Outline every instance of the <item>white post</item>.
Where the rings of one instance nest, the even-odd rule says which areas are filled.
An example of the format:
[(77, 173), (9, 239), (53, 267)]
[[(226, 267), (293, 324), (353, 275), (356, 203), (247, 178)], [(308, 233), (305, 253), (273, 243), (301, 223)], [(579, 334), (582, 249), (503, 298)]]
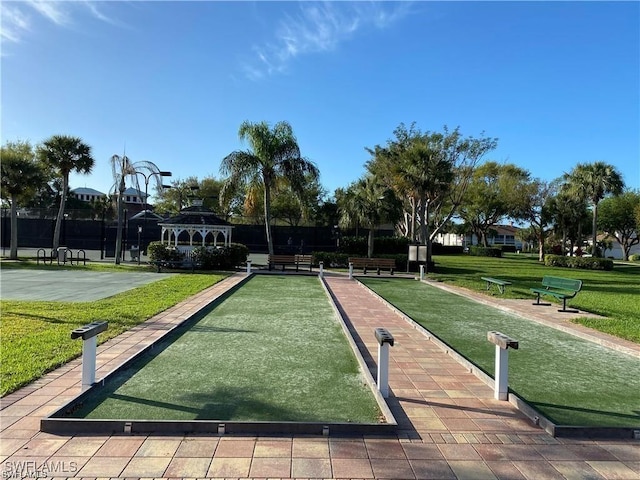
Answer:
[(383, 397), (387, 399), (389, 392), (388, 382), (389, 374), (389, 343), (384, 343), (378, 345), (378, 356), (377, 377), (377, 381), (378, 389)]
[(349, 265), (349, 279), (353, 279), (353, 263), (350, 262)]
[(319, 277), (322, 278), (323, 278), (323, 261), (320, 261), (319, 264)]
[(420, 281), (423, 281), (424, 279), (424, 265), (421, 264), (419, 267), (420, 273)]
[(97, 335), (83, 340), (82, 370), (82, 391), (84, 391), (90, 387), (95, 383), (96, 369)]
[(508, 349), (502, 347), (496, 344), (495, 351), (495, 375), (494, 398), (498, 400), (508, 400)]
[(246, 273), (249, 274), (251, 274), (251, 260), (248, 260), (247, 263)]

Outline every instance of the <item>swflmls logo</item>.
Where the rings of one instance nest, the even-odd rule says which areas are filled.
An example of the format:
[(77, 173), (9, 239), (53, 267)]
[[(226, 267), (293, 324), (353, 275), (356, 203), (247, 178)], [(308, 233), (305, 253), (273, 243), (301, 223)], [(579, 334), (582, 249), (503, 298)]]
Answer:
[(21, 479), (46, 478), (56, 476), (61, 476), (58, 474), (72, 474), (78, 472), (78, 466), (76, 461), (52, 461), (48, 462), (26, 461), (7, 461), (3, 463), (2, 476), (3, 479)]

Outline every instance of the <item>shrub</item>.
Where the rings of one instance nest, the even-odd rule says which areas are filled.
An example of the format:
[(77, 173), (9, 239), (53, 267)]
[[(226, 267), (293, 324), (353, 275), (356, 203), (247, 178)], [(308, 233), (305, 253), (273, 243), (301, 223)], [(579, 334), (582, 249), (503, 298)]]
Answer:
[(200, 263), (203, 269), (231, 269), (246, 262), (249, 252), (248, 248), (242, 244), (232, 244), (228, 246), (216, 247), (204, 247), (202, 246), (194, 248), (191, 255), (194, 261)]
[(365, 237), (345, 236), (340, 239), (340, 252), (346, 254), (351, 255), (366, 256), (367, 252), (367, 238)]
[(552, 255), (550, 254), (545, 256), (545, 260), (544, 261), (546, 266), (594, 270), (613, 270), (613, 261), (609, 259), (605, 259), (593, 257), (584, 257), (570, 256)]
[(348, 267), (348, 258), (350, 255), (345, 253), (327, 252), (312, 252), (313, 259), (314, 263), (318, 264), (322, 261), (325, 267), (338, 268), (344, 268)]
[(463, 246), (446, 245), (442, 245), (441, 243), (436, 242), (432, 242), (432, 255), (444, 255), (459, 254), (463, 254), (464, 250)]
[(516, 251), (516, 246), (514, 245), (496, 244), (495, 243), (494, 248), (500, 248), (503, 253), (515, 253)]
[(480, 256), (500, 258), (502, 257), (502, 250), (499, 248), (491, 247), (471, 246), (469, 250), (469, 254), (476, 256)]
[(169, 246), (157, 241), (149, 243), (147, 248), (147, 252), (149, 257), (151, 261), (178, 261), (183, 259), (183, 255), (174, 247)]
[(636, 262), (640, 261), (640, 254), (633, 254), (629, 256), (629, 261)]

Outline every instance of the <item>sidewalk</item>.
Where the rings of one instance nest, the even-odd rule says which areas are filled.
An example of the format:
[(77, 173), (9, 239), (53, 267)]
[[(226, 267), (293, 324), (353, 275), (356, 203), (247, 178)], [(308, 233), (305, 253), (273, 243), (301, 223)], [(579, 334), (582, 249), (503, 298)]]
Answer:
[[(366, 290), (344, 276), (326, 276), (327, 281), (353, 326), (357, 342), (365, 348), (365, 360), (374, 369), (377, 349), (373, 328), (385, 327), (392, 331), (396, 340), (391, 352), (389, 404), (399, 423), (398, 438), (359, 437), (349, 438), (295, 436), (273, 437), (207, 436), (58, 436), (39, 432), (39, 421), (80, 391), (80, 360), (76, 360), (46, 375), (38, 381), (2, 399), (0, 458), (3, 476), (12, 477), (20, 462), (57, 468), (57, 473), (49, 472), (48, 477), (121, 478), (326, 478), (457, 479), (640, 479), (640, 441), (592, 441), (555, 439), (536, 427), (508, 403), (494, 400), (492, 390), (412, 328), (406, 321), (372, 297)], [(244, 276), (237, 274), (98, 347), (98, 378), (166, 332), (171, 325), (220, 295)]]

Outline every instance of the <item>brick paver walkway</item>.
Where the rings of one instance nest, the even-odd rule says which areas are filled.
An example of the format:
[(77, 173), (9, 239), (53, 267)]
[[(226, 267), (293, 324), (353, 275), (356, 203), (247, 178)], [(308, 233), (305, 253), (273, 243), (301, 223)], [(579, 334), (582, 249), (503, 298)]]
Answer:
[[(640, 479), (640, 441), (592, 441), (555, 439), (535, 427), (508, 403), (493, 400), (492, 390), (424, 337), (360, 286), (342, 276), (328, 276), (327, 281), (353, 326), (357, 342), (366, 348), (365, 359), (373, 368), (377, 349), (372, 329), (385, 326), (394, 334), (396, 342), (391, 351), (390, 395), (389, 404), (401, 427), (396, 438), (346, 438), (295, 436), (274, 437), (210, 436), (59, 436), (39, 432), (39, 421), (80, 391), (80, 362), (76, 360), (45, 376), (40, 380), (2, 399), (0, 456), (3, 478), (36, 477), (32, 468), (40, 468), (41, 477), (126, 478), (326, 478), (453, 479)], [(238, 274), (99, 347), (98, 378), (238, 282), (244, 275)]]

